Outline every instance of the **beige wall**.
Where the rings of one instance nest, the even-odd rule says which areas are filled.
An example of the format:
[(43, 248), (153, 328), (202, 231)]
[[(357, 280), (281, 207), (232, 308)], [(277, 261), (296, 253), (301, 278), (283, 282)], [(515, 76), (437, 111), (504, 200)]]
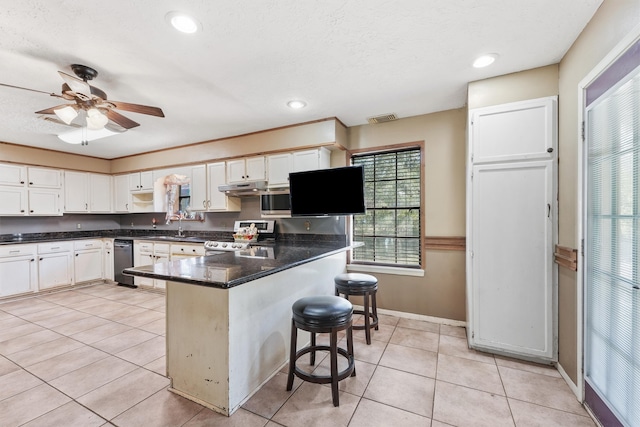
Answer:
[(471, 109), (550, 96), (558, 95), (558, 64), (547, 66), (483, 80), (469, 83), (468, 88), (468, 108)]
[[(559, 154), (560, 158), (559, 171), (559, 244), (575, 248), (579, 247), (578, 228), (579, 224), (578, 207), (580, 201), (578, 193), (578, 145), (580, 141), (578, 117), (578, 84), (640, 21), (640, 0), (605, 0), (598, 11), (560, 63), (559, 76), (560, 101), (559, 106)], [(559, 280), (559, 353), (560, 363), (575, 384), (580, 376), (577, 360), (577, 306), (582, 303), (577, 300), (577, 287), (583, 285), (577, 283), (577, 273), (564, 269), (560, 269)]]
[(235, 137), (211, 141), (170, 149), (116, 159), (112, 161), (111, 172), (115, 174), (137, 170), (153, 169), (176, 165), (202, 163), (230, 158), (277, 151), (302, 149), (319, 145), (338, 146), (341, 137), (344, 141), (345, 128), (337, 119), (327, 119), (320, 121), (308, 123)]
[[(465, 134), (467, 110), (463, 108), (407, 118), (381, 124), (357, 126), (348, 129), (348, 148), (352, 150), (369, 149), (424, 140), (424, 153), (425, 205), (423, 236), (465, 236), (465, 184), (466, 140)], [(378, 307), (387, 309), (457, 320), (465, 320), (465, 251), (442, 251), (430, 250), (425, 253), (425, 277), (419, 277), (377, 274), (379, 282)]]
[(101, 173), (110, 173), (111, 163), (109, 160), (71, 154), (61, 152), (30, 147), (0, 142), (0, 161), (31, 165), (45, 166), (55, 168), (86, 171)]

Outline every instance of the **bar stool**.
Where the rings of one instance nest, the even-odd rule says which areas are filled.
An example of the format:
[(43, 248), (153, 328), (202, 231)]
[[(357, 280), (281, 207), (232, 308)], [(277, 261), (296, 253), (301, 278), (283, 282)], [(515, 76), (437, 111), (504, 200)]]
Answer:
[[(376, 299), (377, 288), (377, 277), (371, 275), (358, 273), (344, 273), (336, 276), (334, 280), (335, 282), (335, 295), (344, 294), (347, 301), (350, 295), (363, 296), (364, 304), (364, 310), (354, 310), (354, 313), (365, 315), (365, 322), (364, 326), (353, 326), (353, 329), (360, 330), (365, 329), (366, 343), (370, 346), (371, 340), (370, 328), (379, 329)], [(369, 308), (371, 304), (371, 311)]]
[[(352, 329), (352, 318), (353, 308), (351, 303), (345, 299), (334, 296), (312, 296), (299, 299), (292, 306), (291, 346), (287, 387), (287, 391), (292, 390), (294, 375), (307, 382), (322, 384), (331, 383), (333, 406), (339, 406), (338, 382), (348, 377), (356, 375), (354, 359)], [(310, 364), (315, 365), (315, 352), (319, 350), (329, 351), (330, 357), (330, 375), (316, 375), (307, 373), (299, 369), (296, 365), (296, 360), (306, 353), (310, 353)], [(298, 329), (304, 330), (311, 333), (311, 345), (296, 351)], [(330, 346), (316, 345), (316, 333), (330, 333)], [(337, 347), (337, 332), (346, 329), (347, 349)], [(348, 366), (339, 373), (337, 358), (338, 353), (348, 360)]]

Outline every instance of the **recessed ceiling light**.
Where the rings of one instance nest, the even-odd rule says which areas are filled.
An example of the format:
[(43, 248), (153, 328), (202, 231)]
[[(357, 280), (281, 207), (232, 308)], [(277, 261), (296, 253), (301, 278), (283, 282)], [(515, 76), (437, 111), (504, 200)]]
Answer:
[(293, 109), (299, 109), (303, 108), (307, 105), (304, 101), (298, 100), (292, 100), (287, 103), (287, 106)]
[(184, 33), (191, 34), (197, 32), (201, 27), (200, 23), (194, 18), (182, 12), (174, 11), (168, 13), (165, 17), (166, 21), (173, 27), (177, 30)]
[(493, 53), (491, 54), (486, 54), (479, 57), (473, 62), (473, 67), (478, 68), (482, 68), (490, 65), (497, 59), (498, 55)]

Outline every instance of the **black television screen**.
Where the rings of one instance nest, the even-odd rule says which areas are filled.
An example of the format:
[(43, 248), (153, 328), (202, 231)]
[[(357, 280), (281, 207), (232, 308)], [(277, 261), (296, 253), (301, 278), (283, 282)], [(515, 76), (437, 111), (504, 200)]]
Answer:
[(362, 166), (351, 166), (335, 168), (289, 173), (290, 193), (291, 216), (330, 216), (358, 214), (365, 213), (364, 190), (364, 171)]

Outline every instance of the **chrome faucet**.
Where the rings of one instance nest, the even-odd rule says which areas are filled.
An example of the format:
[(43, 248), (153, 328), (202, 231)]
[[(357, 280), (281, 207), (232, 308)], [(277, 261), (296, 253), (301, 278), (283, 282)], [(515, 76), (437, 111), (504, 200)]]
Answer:
[(180, 215), (179, 218), (179, 223), (178, 232), (177, 236), (180, 237), (184, 237), (183, 229), (181, 223), (182, 219), (182, 215)]

